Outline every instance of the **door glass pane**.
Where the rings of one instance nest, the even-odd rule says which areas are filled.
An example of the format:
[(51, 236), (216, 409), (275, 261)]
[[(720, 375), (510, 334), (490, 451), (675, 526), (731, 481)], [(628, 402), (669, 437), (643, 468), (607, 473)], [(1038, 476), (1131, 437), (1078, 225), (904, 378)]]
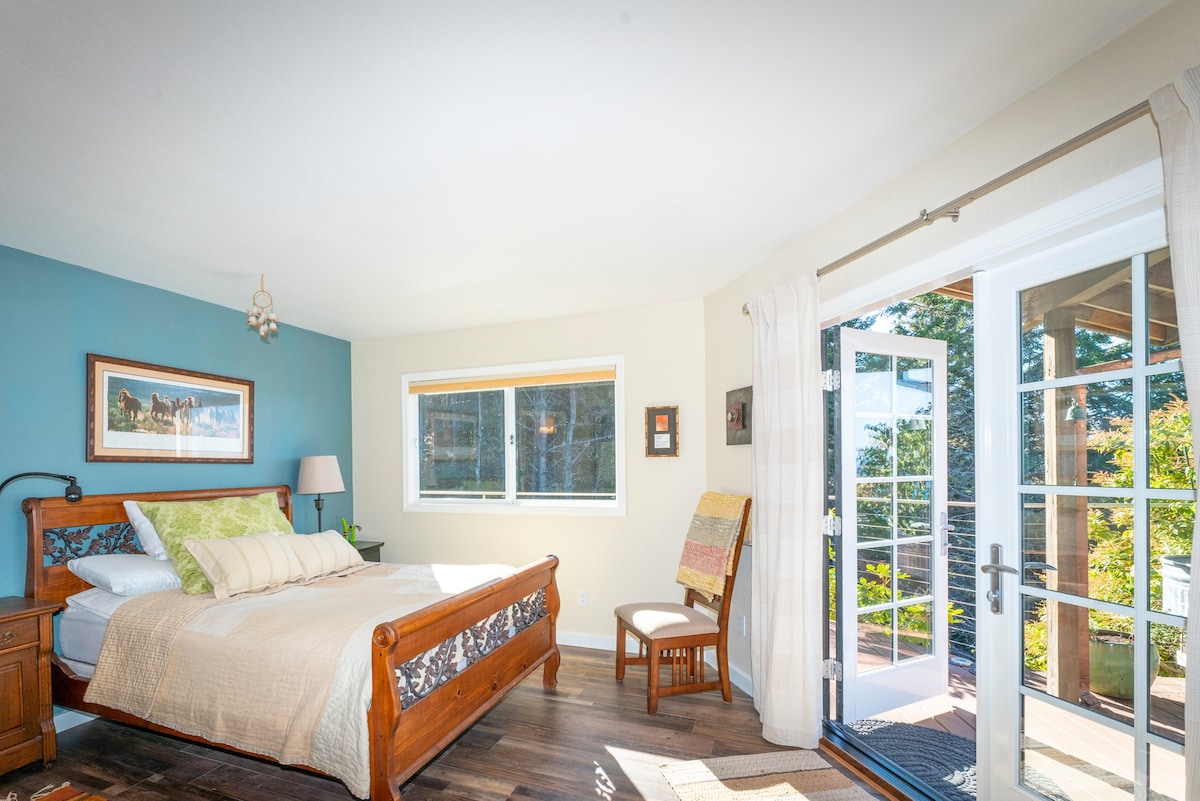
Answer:
[(857, 673), (862, 674), (893, 665), (892, 617), (894, 610), (888, 608), (858, 615), (858, 636)]
[(905, 543), (897, 546), (897, 600), (928, 596), (932, 594), (930, 554), (930, 541)]
[(1021, 783), (1028, 788), (1052, 799), (1100, 801), (1129, 801), (1133, 797), (1135, 743), (1131, 736), (1098, 723), (1063, 711), (1034, 697), (1025, 696), (1022, 703)]
[(855, 412), (860, 414), (891, 415), (893, 411), (892, 374), (892, 356), (858, 352), (856, 356), (855, 399)]
[[(1132, 459), (1120, 460), (1118, 456), (1129, 453), (1133, 402), (1132, 379), (1022, 393), (1023, 483), (1065, 486), (1086, 486), (1131, 487), (1133, 482)], [(1046, 414), (1047, 402), (1054, 412)]]
[(1147, 255), (1147, 327), (1149, 347), (1149, 363), (1156, 364), (1180, 357), (1179, 342), (1179, 333), (1169, 249), (1165, 248)]
[(1186, 617), (1192, 563), (1191, 540), (1194, 525), (1195, 505), (1194, 501), (1172, 500), (1150, 500), (1149, 505), (1150, 535), (1149, 539), (1150, 591), (1150, 609)]
[[(1133, 725), (1135, 704), (1146, 704), (1146, 697), (1137, 698), (1133, 683), (1135, 651), (1138, 639), (1127, 633), (1133, 630), (1133, 617), (1098, 613), (1081, 606), (1049, 599), (1026, 597), (1024, 605), (1024, 686), (1047, 694), (1129, 726)], [(1156, 649), (1147, 644), (1145, 650), (1149, 663), (1153, 663)]]
[(916, 537), (929, 536), (933, 533), (932, 505), (931, 497), (933, 488), (932, 482), (899, 482), (896, 487), (898, 496), (897, 513), (898, 537)]
[(893, 533), (893, 484), (889, 482), (857, 483), (857, 535), (859, 541), (880, 540), (892, 539)]
[(901, 476), (926, 476), (931, 474), (933, 469), (933, 428), (927, 418), (901, 418), (896, 421), (897, 474)]
[(1181, 627), (1150, 623), (1150, 635), (1157, 652), (1151, 657), (1158, 656), (1158, 670), (1156, 676), (1151, 663), (1150, 672), (1153, 677), (1150, 693), (1150, 731), (1180, 744), (1184, 743), (1184, 721), (1186, 673), (1184, 653), (1185, 643), (1185, 630)]
[(1191, 443), (1190, 414), (1182, 371), (1148, 377), (1149, 486), (1158, 489), (1195, 490), (1195, 458)]
[(863, 608), (885, 603), (889, 603), (893, 600), (892, 593), (892, 549), (886, 547), (859, 550), (858, 585), (858, 607)]
[(1119, 498), (1049, 494), (1024, 496), (1022, 536), (1024, 564), (1047, 563), (1057, 569), (1026, 569), (1023, 578), (1027, 585), (1043, 587), (1063, 593), (1132, 606), (1134, 601), (1133, 578), (1133, 504), (1128, 498)]
[(854, 420), (855, 434), (855, 442), (856, 476), (861, 477), (889, 477), (894, 475), (892, 444), (892, 430), (890, 418), (882, 420), (872, 417), (859, 417)]
[(1150, 745), (1149, 760), (1149, 779), (1150, 797), (1158, 801), (1184, 801), (1185, 762), (1183, 756), (1154, 745)]
[(908, 357), (896, 357), (896, 406), (895, 413), (900, 416), (923, 415), (927, 417), (931, 414), (933, 403), (933, 362), (927, 359)]
[(1022, 379), (1026, 382), (1073, 376), (1083, 372), (1094, 373), (1131, 367), (1132, 261), (1125, 260), (1021, 292)]
[(897, 608), (898, 634), (898, 642), (897, 657), (899, 661), (925, 656), (933, 653), (932, 630), (932, 601), (915, 604), (903, 605)]

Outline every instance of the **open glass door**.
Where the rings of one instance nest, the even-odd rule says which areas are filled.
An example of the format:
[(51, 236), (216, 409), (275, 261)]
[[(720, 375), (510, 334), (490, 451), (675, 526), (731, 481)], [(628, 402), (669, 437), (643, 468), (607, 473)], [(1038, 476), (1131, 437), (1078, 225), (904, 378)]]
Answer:
[(838, 552), (836, 562), (837, 650), (842, 672), (838, 695), (840, 723), (851, 723), (891, 709), (946, 693), (948, 664), (947, 575), (948, 524), (946, 518), (946, 351), (945, 342), (842, 328), (840, 332), (840, 385), (838, 446), (840, 450), (841, 535), (833, 539)]
[[(1137, 241), (1136, 231), (1126, 228), (992, 274), (976, 275), (979, 444), (979, 797), (1122, 800), (1183, 799), (1183, 712), (1185, 676), (1182, 654), (1196, 484), (1168, 250), (1144, 248), (1130, 257), (1112, 258), (1120, 237)], [(1142, 239), (1161, 238), (1161, 219), (1145, 221)]]

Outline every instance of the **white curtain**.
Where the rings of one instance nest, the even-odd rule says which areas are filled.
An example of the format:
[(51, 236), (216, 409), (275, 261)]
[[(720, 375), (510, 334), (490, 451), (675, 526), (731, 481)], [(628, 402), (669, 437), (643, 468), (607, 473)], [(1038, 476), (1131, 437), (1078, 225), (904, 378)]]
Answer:
[(824, 484), (823, 396), (820, 386), (820, 335), (817, 311), (817, 278), (812, 275), (792, 285), (776, 288), (747, 304), (754, 328), (752, 435), (753, 560), (751, 657), (755, 704), (763, 724), (763, 738), (784, 745), (815, 749), (822, 731), (822, 684), (820, 668), (826, 625), (823, 614), (824, 542), (822, 528)]
[[(1200, 402), (1200, 127), (1200, 67), (1194, 67), (1181, 74), (1175, 83), (1158, 90), (1150, 98), (1152, 112), (1158, 126), (1163, 161), (1167, 224), (1186, 388), (1191, 405)], [(1200, 673), (1200, 590), (1192, 588), (1189, 595), (1187, 625), (1187, 663), (1194, 673), (1188, 677), (1185, 702), (1185, 733), (1186, 799), (1200, 798)], [(1191, 420), (1193, 443), (1200, 443), (1200, 421), (1193, 413)], [(1192, 555), (1200, 554), (1200, 527), (1193, 531)]]

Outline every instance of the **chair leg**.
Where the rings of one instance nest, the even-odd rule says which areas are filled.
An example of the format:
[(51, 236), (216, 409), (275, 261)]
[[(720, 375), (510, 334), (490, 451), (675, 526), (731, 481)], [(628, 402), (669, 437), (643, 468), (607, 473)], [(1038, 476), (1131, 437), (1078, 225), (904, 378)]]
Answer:
[(658, 704), (659, 686), (658, 688), (660, 665), (661, 649), (652, 645), (648, 650), (647, 703), (648, 714), (656, 715)]
[(616, 680), (623, 681), (625, 675), (626, 661), (626, 631), (621, 620), (618, 617), (617, 622), (616, 645)]
[(732, 695), (729, 674), (727, 649), (719, 644), (717, 648), (717, 660), (723, 700), (728, 703), (732, 702)]

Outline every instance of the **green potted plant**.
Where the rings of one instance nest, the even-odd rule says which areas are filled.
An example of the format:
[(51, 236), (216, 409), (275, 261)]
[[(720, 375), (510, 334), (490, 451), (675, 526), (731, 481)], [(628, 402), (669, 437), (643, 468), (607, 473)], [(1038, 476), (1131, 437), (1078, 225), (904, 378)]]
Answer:
[[(1096, 694), (1119, 699), (1131, 699), (1135, 696), (1134, 673), (1134, 642), (1131, 634), (1105, 629), (1095, 629), (1089, 635), (1090, 689)], [(1150, 667), (1150, 685), (1157, 678), (1161, 661), (1157, 647), (1149, 642)]]
[(355, 544), (357, 539), (357, 532), (361, 530), (361, 526), (348, 522), (346, 518), (341, 518), (341, 523), (343, 536), (350, 544)]

